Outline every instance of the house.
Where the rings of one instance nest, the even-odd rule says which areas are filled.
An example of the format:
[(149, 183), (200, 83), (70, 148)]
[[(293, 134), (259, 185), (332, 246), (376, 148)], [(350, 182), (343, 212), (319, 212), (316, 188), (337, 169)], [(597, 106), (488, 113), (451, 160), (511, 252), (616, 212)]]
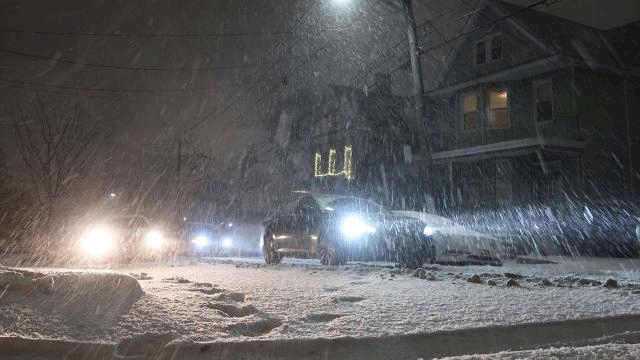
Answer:
[(344, 192), (366, 196), (388, 204), (398, 204), (415, 201), (415, 190), (420, 181), (420, 168), (414, 166), (413, 153), (417, 145), (417, 132), (415, 128), (415, 116), (412, 98), (393, 95), (391, 91), (391, 81), (389, 75), (379, 74), (373, 87), (364, 89), (333, 85), (329, 86), (323, 98), (320, 109), (313, 122), (315, 124), (311, 141), (314, 154), (312, 161), (312, 189), (317, 191)]
[(432, 181), (434, 194), (443, 208), (459, 210), (497, 208), (536, 202), (553, 201), (566, 196), (627, 198), (639, 193), (640, 158), (637, 78), (617, 55), (615, 45), (604, 32), (544, 13), (495, 0), (486, 0), (462, 32), (469, 35), (460, 38), (453, 46), (440, 77), (427, 93), (432, 152)]

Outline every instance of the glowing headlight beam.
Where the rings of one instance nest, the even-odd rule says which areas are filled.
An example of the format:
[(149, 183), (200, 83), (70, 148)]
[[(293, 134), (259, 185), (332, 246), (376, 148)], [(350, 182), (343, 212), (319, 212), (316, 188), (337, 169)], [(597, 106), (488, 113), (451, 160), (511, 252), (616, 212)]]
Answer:
[(424, 235), (428, 236), (432, 236), (434, 233), (434, 229), (432, 227), (428, 226), (426, 226), (423, 231)]
[(232, 239), (227, 237), (228, 238), (224, 238), (221, 243), (222, 247), (227, 248), (228, 248), (232, 247), (233, 243)]
[(146, 235), (145, 242), (148, 248), (157, 249), (164, 245), (164, 239), (163, 235), (160, 231), (156, 230), (152, 230)]
[(195, 237), (192, 241), (197, 247), (202, 248), (203, 248), (209, 245), (210, 244), (210, 240), (205, 236), (203, 235), (202, 235)]
[(83, 237), (81, 241), (81, 245), (83, 250), (88, 254), (92, 256), (101, 256), (113, 249), (113, 235), (109, 230), (100, 228), (96, 228), (88, 231)]
[(376, 228), (368, 224), (362, 220), (359, 216), (355, 215), (349, 215), (343, 222), (341, 228), (342, 233), (348, 238), (353, 238), (361, 236), (367, 234), (372, 234), (376, 232)]

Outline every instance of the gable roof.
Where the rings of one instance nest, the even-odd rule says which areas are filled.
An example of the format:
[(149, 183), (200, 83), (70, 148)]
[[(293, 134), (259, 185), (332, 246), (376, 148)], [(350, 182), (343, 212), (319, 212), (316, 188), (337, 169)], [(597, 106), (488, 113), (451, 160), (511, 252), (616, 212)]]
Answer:
[(538, 39), (557, 55), (577, 60), (583, 60), (588, 63), (595, 62), (595, 64), (615, 68), (620, 65), (610, 51), (606, 40), (603, 36), (603, 32), (595, 28), (532, 9), (523, 11), (525, 8), (513, 4), (495, 0), (487, 0), (487, 5), (491, 7), (497, 12), (504, 11), (501, 15), (510, 16), (507, 21), (511, 21), (522, 27), (533, 36)]
[(618, 57), (625, 67), (630, 68), (635, 68), (640, 67), (640, 39), (636, 36), (632, 35), (640, 33), (640, 20), (626, 25), (607, 31), (605, 36), (615, 50)]
[(444, 81), (453, 63), (459, 55), (461, 49), (468, 40), (470, 35), (485, 28), (490, 28), (486, 25), (482, 26), (478, 24), (480, 19), (495, 18), (489, 25), (493, 25), (502, 21), (514, 30), (519, 32), (531, 41), (532, 45), (538, 47), (549, 55), (549, 59), (560, 59), (564, 62), (587, 66), (593, 69), (621, 72), (621, 64), (617, 59), (608, 40), (600, 30), (527, 7), (523, 7), (497, 0), (482, 0), (479, 5), (479, 9), (474, 17), (466, 25), (445, 62), (445, 67), (431, 91), (445, 86)]

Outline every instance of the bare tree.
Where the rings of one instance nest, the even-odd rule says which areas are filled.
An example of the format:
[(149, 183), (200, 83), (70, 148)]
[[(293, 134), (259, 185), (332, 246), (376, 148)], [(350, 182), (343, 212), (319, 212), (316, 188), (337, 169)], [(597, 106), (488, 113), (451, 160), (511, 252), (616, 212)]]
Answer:
[(37, 97), (29, 109), (22, 109), (13, 113), (11, 119), (19, 152), (29, 173), (35, 193), (35, 197), (44, 213), (44, 224), (48, 227), (51, 223), (54, 206), (58, 200), (66, 194), (74, 180), (95, 154), (98, 133), (93, 128), (87, 127), (81, 120), (80, 107), (67, 104), (47, 107), (41, 98)]

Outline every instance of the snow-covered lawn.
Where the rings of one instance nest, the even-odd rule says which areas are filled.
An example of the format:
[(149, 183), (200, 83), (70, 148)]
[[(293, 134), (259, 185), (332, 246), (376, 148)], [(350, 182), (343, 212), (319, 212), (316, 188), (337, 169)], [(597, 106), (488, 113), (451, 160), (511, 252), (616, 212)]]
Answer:
[[(412, 271), (395, 270), (390, 264), (349, 264), (343, 267), (325, 268), (312, 261), (286, 259), (280, 266), (266, 266), (258, 259), (214, 260), (197, 264), (185, 262), (171, 266), (133, 266), (112, 271), (53, 269), (42, 268), (24, 272), (3, 268), (0, 277), (0, 331), (3, 336), (115, 343), (123, 339), (149, 335), (159, 342), (187, 343), (242, 342), (257, 340), (281, 340), (352, 337), (388, 337), (476, 328), (501, 328), (505, 326), (640, 314), (640, 264), (638, 260), (571, 259), (553, 258), (554, 264), (526, 264), (508, 263), (502, 267), (468, 267), (434, 266), (415, 278)], [(54, 282), (52, 291), (40, 291), (35, 282), (50, 276)], [(5, 286), (16, 273), (23, 275), (23, 285)], [(138, 283), (144, 292), (137, 291)]]

